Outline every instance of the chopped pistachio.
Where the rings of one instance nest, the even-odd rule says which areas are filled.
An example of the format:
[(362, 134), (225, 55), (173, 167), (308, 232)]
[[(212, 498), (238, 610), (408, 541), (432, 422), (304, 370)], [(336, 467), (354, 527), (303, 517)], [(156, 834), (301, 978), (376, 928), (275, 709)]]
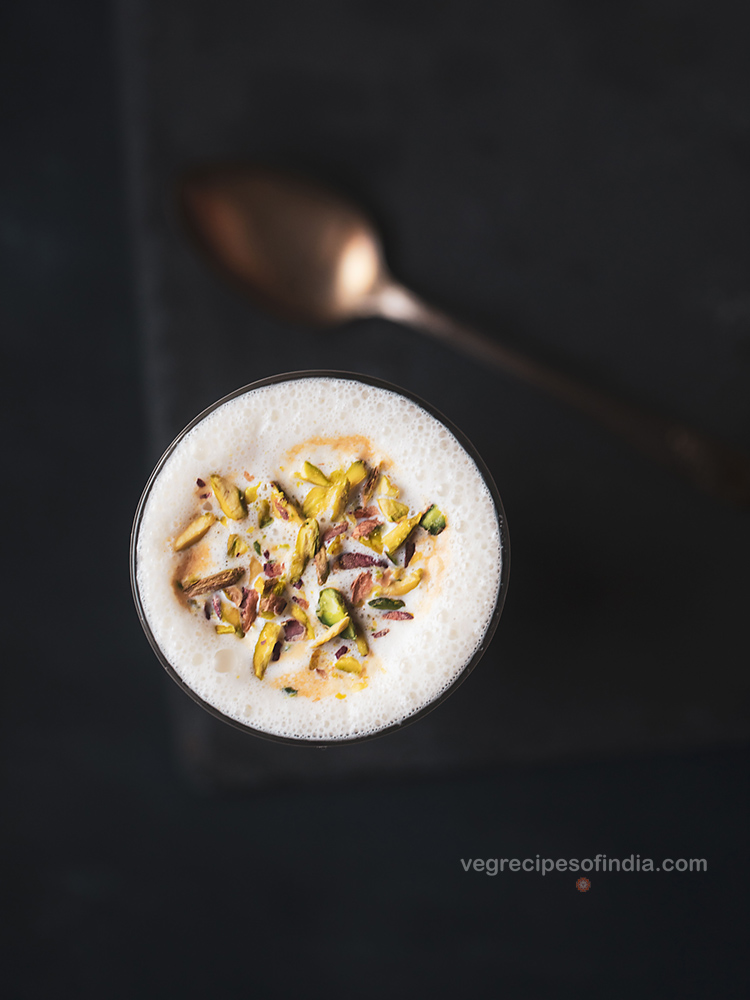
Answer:
[(182, 587), (186, 597), (194, 597), (202, 594), (220, 590), (235, 583), (243, 576), (246, 571), (244, 567), (237, 567), (225, 570), (202, 579), (196, 579), (190, 578), (190, 582), (183, 580)]
[(413, 571), (406, 576), (397, 575), (387, 584), (378, 584), (373, 592), (376, 597), (399, 597), (404, 595), (417, 587), (421, 581), (424, 571), (420, 568)]
[(362, 498), (363, 506), (367, 506), (373, 494), (380, 475), (380, 465), (379, 465), (370, 471), (362, 489)]
[(301, 524), (303, 520), (293, 501), (288, 497), (277, 483), (271, 483), (271, 511), (274, 517), (287, 522), (296, 523)]
[(236, 628), (241, 627), (240, 609), (225, 602), (221, 602), (221, 619)]
[(356, 639), (355, 639), (358, 652), (362, 656), (367, 656), (369, 652), (369, 649), (365, 638), (362, 632), (358, 630), (356, 634)]
[(333, 538), (328, 544), (328, 553), (330, 556), (334, 556), (338, 554), (342, 549), (343, 539), (341, 535), (340, 535)]
[(380, 479), (378, 486), (378, 493), (390, 497), (398, 497), (400, 494), (400, 490), (392, 483), (387, 475), (383, 474)]
[(253, 659), (253, 666), (256, 677), (262, 680), (273, 655), (275, 646), (283, 636), (283, 627), (275, 622), (268, 621), (264, 625), (255, 648)]
[(257, 498), (258, 488), (259, 490), (259, 483), (254, 486), (249, 486), (245, 488), (244, 495), (245, 503), (248, 505), (255, 502)]
[(227, 624), (228, 625), (220, 624), (215, 625), (215, 630), (217, 634), (234, 634), (236, 630), (234, 626)]
[(320, 535), (318, 523), (314, 518), (308, 518), (303, 523), (298, 532), (295, 547), (295, 551), (290, 564), (289, 577), (289, 582), (293, 584), (299, 580), (309, 559), (313, 558), (319, 550), (320, 542)]
[(209, 529), (215, 522), (217, 517), (212, 513), (205, 513), (194, 520), (178, 537), (174, 543), (174, 551), (178, 552), (187, 548), (203, 538)]
[(329, 574), (329, 565), (325, 546), (321, 546), (314, 559), (314, 563), (319, 584), (322, 585), (326, 582)]
[(379, 610), (398, 610), (403, 607), (405, 602), (401, 600), (381, 597), (368, 602), (368, 605)]
[[(320, 593), (316, 613), (319, 620), (326, 625), (333, 625), (344, 617), (349, 621), (349, 614), (345, 600), (340, 592), (334, 588), (324, 588)], [(358, 636), (353, 621), (346, 627), (345, 638), (354, 639)]]
[(313, 486), (305, 498), (302, 506), (305, 517), (318, 517), (325, 509), (327, 505), (328, 493), (328, 487), (320, 486)]
[(250, 581), (251, 580), (255, 579), (262, 570), (261, 563), (253, 556), (250, 561), (248, 569)]
[(303, 473), (302, 478), (315, 485), (326, 487), (330, 486), (330, 481), (320, 469), (309, 462), (305, 460), (303, 468)]
[(339, 591), (334, 588), (324, 588), (320, 593), (316, 613), (319, 620), (326, 626), (330, 626), (347, 616), (347, 610), (345, 600)]
[(305, 627), (306, 633), (305, 639), (314, 639), (314, 631), (308, 617), (303, 609), (297, 605), (293, 603), (290, 608), (290, 612), (293, 618), (299, 622)]
[(371, 549), (381, 555), (383, 551), (382, 530), (384, 525), (380, 525), (367, 535), (358, 539), (359, 543)]
[(262, 553), (261, 548), (259, 541), (255, 540), (253, 544), (253, 547), (255, 551), (258, 556), (261, 556)]
[(248, 550), (248, 543), (237, 534), (231, 534), (229, 537), (227, 547), (227, 555), (230, 557), (236, 557), (246, 553)]
[(361, 674), (364, 665), (354, 658), (355, 657), (345, 655), (338, 659), (338, 660), (334, 665), (336, 669), (349, 673)]
[(432, 505), (423, 515), (419, 523), (426, 530), (432, 535), (437, 535), (445, 529), (446, 525), (446, 518), (436, 506)]
[(298, 690), (291, 687), (284, 687), (281, 691), (290, 697), (294, 697), (298, 695)]
[(258, 506), (258, 526), (262, 529), (269, 525), (272, 521), (272, 517), (270, 509), (270, 504), (268, 500), (262, 500)]
[(311, 644), (313, 648), (317, 648), (341, 634), (350, 626), (351, 621), (348, 615), (330, 627), (330, 628)]
[(346, 473), (346, 477), (349, 481), (351, 487), (355, 488), (366, 479), (368, 474), (366, 465), (363, 461), (357, 460), (351, 464)]
[(283, 578), (265, 579), (260, 577), (255, 586), (260, 595), (259, 602), (259, 612), (262, 618), (270, 619), (283, 611), (286, 605), (286, 601), (283, 596), (285, 585)]
[(241, 520), (247, 515), (243, 497), (238, 488), (217, 474), (212, 474), (210, 478), (211, 486), (215, 496), (224, 514), (229, 518), (235, 520)]
[(419, 513), (411, 517), (406, 517), (399, 521), (396, 525), (383, 539), (383, 545), (386, 552), (391, 557), (404, 542), (422, 517)]
[(378, 504), (383, 514), (388, 520), (396, 522), (401, 520), (408, 515), (409, 510), (408, 506), (394, 499), (387, 497), (382, 497), (378, 499)]
[(338, 471), (331, 474), (331, 479), (332, 485), (329, 491), (329, 497), (327, 506), (331, 506), (331, 519), (334, 523), (340, 521), (343, 515), (349, 495), (349, 481), (344, 473)]

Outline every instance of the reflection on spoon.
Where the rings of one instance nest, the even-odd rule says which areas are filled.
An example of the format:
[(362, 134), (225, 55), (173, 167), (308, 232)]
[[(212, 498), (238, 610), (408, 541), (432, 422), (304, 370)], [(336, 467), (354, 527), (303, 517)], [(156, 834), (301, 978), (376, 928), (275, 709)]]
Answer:
[(321, 326), (374, 315), (411, 325), (453, 347), (509, 373), (588, 414), (644, 452), (688, 478), (699, 487), (738, 504), (750, 505), (750, 459), (704, 434), (601, 391), (459, 323), (424, 302), (393, 279), (386, 265), (378, 237), (370, 221), (358, 208), (331, 191), (308, 180), (279, 172), (248, 166), (208, 168), (185, 177), (180, 188), (181, 210), (189, 230), (208, 256), (268, 310), (286, 319)]

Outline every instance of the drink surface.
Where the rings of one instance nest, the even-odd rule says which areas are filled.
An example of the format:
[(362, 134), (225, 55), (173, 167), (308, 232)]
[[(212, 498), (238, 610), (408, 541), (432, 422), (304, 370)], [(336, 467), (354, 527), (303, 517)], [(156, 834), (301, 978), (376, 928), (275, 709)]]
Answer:
[[(306, 740), (337, 740), (373, 734), (420, 711), (452, 684), (475, 653), (492, 619), (498, 595), (503, 555), (497, 513), (490, 493), (473, 459), (445, 426), (416, 403), (397, 393), (346, 378), (301, 378), (249, 390), (213, 410), (181, 439), (151, 486), (137, 536), (137, 584), (145, 617), (159, 648), (185, 683), (203, 700), (236, 722), (278, 736)], [(272, 482), (301, 507), (313, 485), (301, 478), (306, 461), (327, 475), (361, 461), (381, 478), (370, 501), (382, 532), (394, 529), (378, 505), (388, 487), (409, 512), (423, 512), (435, 504), (445, 516), (446, 528), (434, 536), (418, 527), (408, 569), (401, 549), (394, 566), (372, 544), (379, 535), (357, 538), (357, 528), (373, 514), (355, 516), (356, 495), (339, 521), (341, 535), (330, 542), (332, 572), (325, 584), (346, 594), (353, 623), (365, 642), (366, 655), (345, 637), (335, 638), (311, 653), (311, 642), (281, 640), (261, 679), (254, 672), (254, 651), (269, 616), (257, 618), (245, 635), (221, 623), (228, 601), (209, 592), (188, 600), (183, 584), (232, 568), (247, 570), (241, 582), (260, 590), (264, 579), (278, 571), (288, 576), (299, 525), (264, 516), (263, 503)], [(290, 611), (309, 622), (308, 638), (326, 633), (315, 614), (322, 586), (311, 558), (296, 585), (285, 588), (286, 608), (275, 620), (289, 619)], [(355, 580), (367, 574), (375, 588), (369, 596), (386, 593), (390, 576), (419, 582), (397, 602), (403, 612), (351, 601)], [(245, 516), (227, 519), (210, 484), (212, 474), (250, 493)], [(175, 552), (175, 542), (196, 517), (208, 514), (217, 517), (199, 541)], [(336, 526), (329, 510), (318, 518), (322, 537)], [(358, 552), (360, 565), (348, 568), (339, 556)], [(336, 662), (359, 664), (359, 673), (336, 668)], [(232, 552), (232, 538), (240, 538), (242, 553)]]

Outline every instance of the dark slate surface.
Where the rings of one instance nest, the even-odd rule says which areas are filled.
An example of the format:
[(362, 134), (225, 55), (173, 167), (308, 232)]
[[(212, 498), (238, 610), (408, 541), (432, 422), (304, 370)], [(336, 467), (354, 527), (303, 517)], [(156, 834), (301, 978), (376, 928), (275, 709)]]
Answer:
[[(4, 459), (7, 477), (2, 554), (10, 567), (41, 567), (43, 584), (6, 590), (3, 613), (2, 699), (3, 994), (21, 1000), (242, 996), (477, 997), (596, 1000), (747, 997), (747, 748), (717, 747), (682, 753), (624, 753), (603, 761), (491, 762), (477, 773), (311, 783), (237, 795), (203, 795), (175, 771), (159, 670), (135, 619), (126, 576), (128, 532), (141, 485), (148, 475), (125, 229), (122, 146), (118, 141), (116, 64), (108, 3), (31, 0), (3, 6), (0, 189), (0, 336), (3, 345)], [(668, 651), (663, 616), (676, 615), (692, 589), (690, 639), (706, 652), (705, 663), (691, 657), (692, 686), (715, 700), (731, 671), (744, 669), (733, 623), (747, 605), (726, 602), (734, 579), (741, 585), (742, 520), (731, 520), (717, 533), (724, 512), (661, 483), (659, 502), (647, 491), (632, 508), (639, 525), (653, 518), (672, 540), (650, 571), (678, 590), (651, 610), (631, 604), (608, 650), (636, 628)], [(498, 635), (499, 650), (528, 648), (525, 670), (503, 668), (508, 699), (535, 670), (536, 706), (548, 699), (547, 727), (563, 680), (551, 686), (532, 656), (541, 641), (533, 607), (551, 609), (553, 590), (588, 628), (614, 601), (607, 591), (598, 603), (601, 574), (569, 595), (542, 572), (543, 545), (530, 531), (553, 523), (545, 489), (558, 504), (566, 494), (532, 462), (517, 459), (512, 489), (538, 501), (532, 511), (515, 504), (515, 608)], [(707, 874), (593, 874), (591, 891), (578, 894), (568, 872), (553, 876), (464, 874), (460, 858), (589, 857), (600, 850), (612, 857), (707, 858)], [(713, 93), (713, 114), (741, 140), (743, 115), (728, 113), (744, 80), (721, 38), (737, 33), (703, 19), (700, 32), (713, 60), (696, 91), (698, 106)], [(715, 332), (748, 343), (739, 278), (733, 305), (716, 317)], [(541, 746), (545, 733), (517, 698), (516, 732)], [(607, 562), (609, 547), (597, 551), (579, 521), (575, 540), (595, 569)], [(107, 504), (84, 503), (83, 472), (107, 485)], [(679, 546), (668, 524), (684, 503), (690, 528)], [(571, 444), (573, 421), (559, 428), (552, 408), (543, 428)], [(40, 533), (25, 511), (29, 499), (47, 505)], [(732, 737), (722, 717), (705, 741)], [(571, 672), (575, 650), (559, 646)], [(621, 15), (609, 37), (630, 27)], [(540, 495), (520, 475), (537, 475)], [(705, 417), (721, 430), (720, 408)], [(93, 548), (77, 549), (80, 538), (97, 539)], [(562, 608), (549, 628), (566, 623)], [(480, 671), (470, 683), (486, 690)], [(678, 706), (682, 681), (670, 691)], [(645, 552), (636, 530), (629, 539)]]
[(750, 316), (746, 108), (741, 35), (731, 17), (719, 19), (698, 3), (618, 10), (591, 3), (377, 5), (277, 3), (271, 7), (201, 0), (126, 5), (128, 96), (152, 454), (154, 459), (194, 413), (237, 386), (277, 372), (332, 364), (375, 374), (422, 394), (452, 418), (474, 441), (496, 478), (509, 515), (514, 569), (504, 619), (483, 665), (449, 703), (415, 729), (381, 743), (318, 755), (244, 740), (180, 698), (174, 709), (179, 739), (197, 766), (242, 776), (388, 767), (418, 767), (707, 745), (746, 737), (745, 678), (737, 657), (747, 594), (748, 516), (701, 497), (580, 418), (512, 381), (383, 320), (317, 333), (267, 317), (210, 274), (184, 238), (172, 208), (173, 183), (181, 171), (203, 161), (242, 158), (293, 166), (349, 191), (371, 210), (385, 230), (388, 255), (398, 276), (424, 294), (531, 347), (553, 352), (576, 370), (750, 448)]

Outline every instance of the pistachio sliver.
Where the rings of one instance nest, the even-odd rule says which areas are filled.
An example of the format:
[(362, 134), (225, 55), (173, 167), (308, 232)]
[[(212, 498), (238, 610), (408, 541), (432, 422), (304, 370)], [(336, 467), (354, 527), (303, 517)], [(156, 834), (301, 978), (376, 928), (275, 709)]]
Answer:
[(363, 664), (351, 656), (344, 655), (338, 659), (334, 665), (336, 669), (349, 673), (361, 674), (363, 668)]
[(257, 499), (257, 495), (259, 487), (259, 483), (254, 486), (249, 486), (245, 488), (244, 495), (245, 503), (248, 505), (255, 502)]
[(241, 520), (247, 515), (243, 497), (238, 488), (217, 474), (211, 474), (210, 479), (211, 487), (222, 511), (229, 518), (235, 520)]
[(326, 487), (330, 486), (330, 480), (320, 469), (308, 461), (304, 461), (302, 478), (306, 481), (318, 486)]
[(312, 648), (317, 648), (344, 632), (349, 626), (351, 621), (348, 615), (330, 627), (330, 628), (311, 644)]
[(263, 500), (259, 503), (258, 510), (258, 526), (262, 529), (271, 523), (273, 518), (272, 517), (270, 508), (270, 504), (268, 500)]
[(215, 523), (217, 517), (212, 513), (205, 513), (194, 520), (178, 537), (175, 541), (173, 547), (176, 552), (182, 551), (195, 543), (205, 536), (210, 527)]
[(290, 564), (289, 581), (293, 584), (299, 580), (309, 560), (315, 556), (320, 546), (320, 533), (317, 521), (313, 518), (308, 518), (303, 523), (298, 532), (295, 547), (295, 551)]
[(378, 499), (378, 504), (382, 513), (388, 520), (398, 522), (408, 515), (409, 511), (408, 506), (396, 500), (389, 497), (382, 497)]
[(231, 534), (228, 539), (227, 548), (227, 555), (230, 557), (236, 557), (246, 553), (249, 547), (246, 541), (237, 534)]
[(446, 528), (446, 518), (438, 508), (433, 504), (423, 515), (420, 520), (420, 525), (432, 535), (438, 535)]
[(377, 492), (388, 497), (398, 497), (400, 494), (400, 490), (391, 481), (387, 475), (383, 474), (380, 478)]
[(302, 608), (295, 604), (291, 604), (290, 611), (292, 617), (305, 627), (306, 633), (306, 639), (314, 639), (314, 631), (308, 617)]
[(324, 486), (319, 485), (313, 487), (308, 493), (302, 504), (303, 512), (306, 518), (317, 517), (325, 510), (328, 504), (328, 496), (329, 488)]
[(398, 610), (404, 607), (404, 601), (396, 599), (381, 597), (368, 602), (368, 605), (379, 610)]
[(394, 528), (383, 537), (383, 545), (384, 549), (388, 555), (392, 555), (406, 540), (411, 532), (420, 520), (422, 514), (417, 514), (412, 517), (406, 517), (399, 521)]
[(303, 520), (294, 502), (290, 499), (279, 485), (275, 482), (271, 484), (271, 514), (278, 519), (288, 522), (301, 524)]
[(386, 584), (381, 584), (377, 586), (373, 592), (375, 598), (386, 597), (399, 597), (405, 595), (418, 586), (422, 579), (424, 571), (420, 568), (413, 571), (405, 577), (397, 578)]
[(223, 589), (236, 583), (246, 572), (245, 567), (238, 567), (231, 569), (225, 570), (205, 578), (194, 580), (188, 585), (187, 581), (183, 581), (182, 586), (185, 596), (190, 597)]
[(235, 627), (229, 624), (218, 624), (214, 627), (217, 634), (235, 634)]
[(367, 467), (363, 461), (357, 460), (350, 465), (346, 472), (346, 476), (352, 488), (355, 488), (368, 477)]
[(328, 504), (331, 508), (331, 520), (335, 523), (341, 520), (348, 499), (350, 486), (349, 481), (345, 474), (338, 472), (334, 472), (331, 477), (332, 485), (329, 491)]
[(283, 635), (283, 627), (274, 622), (268, 621), (264, 625), (255, 648), (253, 658), (253, 666), (256, 677), (262, 680), (273, 655), (274, 649)]
[(345, 600), (341, 594), (337, 589), (329, 587), (320, 591), (316, 612), (317, 616), (321, 623), (327, 626), (333, 625), (348, 615)]

